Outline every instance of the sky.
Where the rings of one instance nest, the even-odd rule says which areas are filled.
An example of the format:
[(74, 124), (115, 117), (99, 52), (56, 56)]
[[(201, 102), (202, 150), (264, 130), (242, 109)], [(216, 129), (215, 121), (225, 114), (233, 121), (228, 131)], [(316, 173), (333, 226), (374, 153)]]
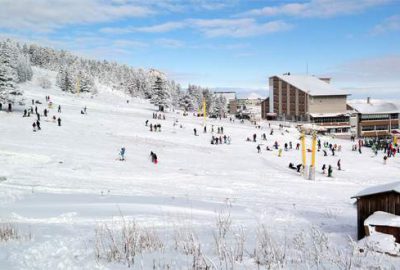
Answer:
[(399, 98), (400, 90), (400, 0), (297, 0), (289, 1), (267, 0), (60, 0), (0, 0), (0, 37), (38, 44), (58, 49), (65, 49), (89, 58), (112, 60), (135, 67), (160, 69), (185, 87), (190, 83), (218, 89), (236, 89), (242, 93), (255, 92), (267, 96), (268, 77), (288, 72), (332, 77), (332, 82), (335, 86), (349, 90), (355, 99), (370, 96), (374, 98)]

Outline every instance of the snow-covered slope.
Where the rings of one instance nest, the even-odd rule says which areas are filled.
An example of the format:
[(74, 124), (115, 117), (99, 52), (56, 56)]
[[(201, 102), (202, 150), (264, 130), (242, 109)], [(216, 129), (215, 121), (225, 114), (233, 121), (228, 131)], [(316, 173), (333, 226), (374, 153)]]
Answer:
[[(280, 131), (275, 122), (271, 125), (275, 132), (271, 136), (267, 123), (261, 123), (261, 130), (249, 124), (212, 119), (207, 120), (207, 133), (203, 133), (203, 119), (172, 112), (166, 113), (166, 120), (152, 120), (153, 106), (142, 100), (131, 100), (127, 104), (127, 97), (117, 95), (100, 87), (98, 96), (83, 95), (79, 96), (60, 92), (56, 87), (46, 90), (39, 88), (34, 80), (20, 86), (25, 90), (27, 107), (32, 99), (39, 100), (38, 110), (42, 113), (45, 106), (45, 96), (49, 94), (54, 105), (47, 118), (42, 115), (41, 131), (32, 132), (32, 124), (36, 117), (22, 118), (22, 108), (17, 108), (14, 113), (0, 113), (0, 221), (16, 224), (21, 234), (31, 234), (31, 239), (0, 243), (0, 269), (107, 269), (126, 268), (123, 264), (109, 263), (105, 260), (96, 261), (94, 240), (96, 223), (110, 222), (123, 215), (125, 219), (135, 219), (141, 226), (154, 228), (166, 239), (174, 229), (185, 226), (198, 232), (206, 249), (213, 241), (211, 234), (215, 229), (216, 213), (229, 206), (234, 227), (242, 226), (246, 232), (247, 254), (253, 252), (256, 227), (263, 223), (278, 239), (291, 238), (302, 231), (316, 225), (338, 248), (345, 247), (349, 236), (356, 239), (356, 212), (352, 196), (362, 189), (370, 186), (394, 181), (399, 175), (399, 157), (390, 159), (387, 165), (383, 165), (381, 154), (376, 157), (367, 149), (361, 154), (351, 151), (351, 142), (323, 136), (321, 140), (342, 145), (342, 151), (335, 156), (323, 157), (322, 152), (317, 155), (317, 173), (315, 182), (306, 180), (288, 167), (289, 162), (300, 163), (300, 152), (295, 150), (284, 151), (280, 158), (277, 151), (265, 151), (266, 146), (272, 148), (273, 142), (297, 144), (299, 135), (294, 128)], [(218, 126), (223, 126), (225, 134), (231, 137), (231, 144), (210, 145), (212, 124), (216, 132)], [(178, 269), (189, 269), (191, 260), (184, 257), (171, 258), (160, 253), (157, 257), (169, 262)], [(334, 170), (334, 178), (328, 178), (318, 170), (323, 164), (330, 164), (335, 168), (340, 157), (343, 171)], [(238, 268), (255, 269), (256, 265), (250, 255), (242, 263), (238, 263)], [(246, 142), (255, 132), (260, 139), (263, 132), (267, 134), (267, 141)], [(150, 132), (146, 122), (162, 125), (162, 132)], [(126, 146), (126, 162), (118, 161), (119, 149)], [(157, 165), (150, 162), (150, 150), (158, 155), (159, 161)], [(35, 76), (43, 73), (54, 81), (55, 74), (35, 69)], [(61, 128), (50, 119), (54, 115), (63, 119)], [(151, 269), (152, 265), (143, 260), (143, 269)], [(263, 153), (258, 154), (256, 149), (259, 142)], [(86, 105), (87, 115), (79, 113)], [(200, 136), (192, 135), (195, 127)], [(56, 112), (59, 104), (63, 113)], [(209, 248), (209, 254), (213, 254), (213, 248)]]

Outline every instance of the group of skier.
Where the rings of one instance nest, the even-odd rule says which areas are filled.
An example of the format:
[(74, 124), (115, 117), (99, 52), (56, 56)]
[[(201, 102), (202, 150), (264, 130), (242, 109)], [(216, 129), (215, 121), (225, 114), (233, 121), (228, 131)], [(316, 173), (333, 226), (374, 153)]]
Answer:
[[(23, 117), (31, 117), (31, 113), (36, 115), (36, 119), (37, 120), (32, 123), (33, 132), (35, 132), (41, 130), (41, 115), (36, 104), (43, 104), (38, 100), (36, 100), (32, 99), (32, 105), (29, 109), (24, 109), (24, 112)], [(47, 118), (50, 111), (50, 96), (45, 96), (46, 101), (49, 105), (49, 109), (45, 108), (43, 111), (43, 116)], [(54, 115), (53, 115), (52, 119), (55, 123), (57, 120), (58, 126), (61, 126), (61, 119), (59, 116), (58, 118)], [(59, 105), (58, 108), (58, 112), (61, 113), (61, 105)], [(35, 105), (34, 109), (33, 105)]]

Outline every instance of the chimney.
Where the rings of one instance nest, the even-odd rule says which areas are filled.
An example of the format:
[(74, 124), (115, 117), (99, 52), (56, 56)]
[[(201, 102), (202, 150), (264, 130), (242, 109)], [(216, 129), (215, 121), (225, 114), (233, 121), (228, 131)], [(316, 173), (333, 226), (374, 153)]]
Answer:
[(321, 80), (329, 84), (331, 82), (331, 78), (327, 77), (321, 77), (323, 78), (318, 78)]
[(370, 104), (370, 97), (367, 97), (367, 104)]

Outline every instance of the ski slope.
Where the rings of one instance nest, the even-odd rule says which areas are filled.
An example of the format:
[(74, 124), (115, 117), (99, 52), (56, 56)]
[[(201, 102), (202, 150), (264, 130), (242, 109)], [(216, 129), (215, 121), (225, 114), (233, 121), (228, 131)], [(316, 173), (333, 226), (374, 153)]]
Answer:
[[(264, 151), (267, 144), (271, 149), (276, 140), (281, 146), (290, 140), (295, 147), (300, 135), (293, 127), (280, 131), (276, 123), (271, 123), (275, 134), (270, 136), (267, 122), (262, 122), (260, 130), (245, 122), (207, 119), (208, 134), (203, 133), (203, 119), (191, 115), (184, 117), (180, 112), (167, 112), (165, 120), (152, 120), (153, 106), (140, 99), (130, 99), (105, 88), (96, 96), (64, 94), (56, 88), (42, 90), (34, 80), (20, 86), (25, 92), (27, 107), (32, 99), (43, 102), (37, 107), (41, 113), (45, 107), (45, 96), (49, 94), (54, 105), (47, 120), (42, 114), (41, 131), (32, 132), (32, 124), (36, 117), (22, 118), (23, 107), (16, 108), (14, 113), (0, 112), (0, 200), (0, 222), (17, 224), (21, 233), (31, 234), (31, 240), (0, 243), (0, 269), (126, 269), (124, 265), (95, 261), (93, 241), (96, 223), (109, 222), (123, 215), (125, 219), (133, 219), (143, 226), (153, 227), (165, 236), (173, 227), (188, 226), (207, 235), (215, 223), (216, 213), (230, 204), (233, 223), (243, 226), (251, 239), (258, 224), (264, 224), (277, 235), (291, 235), (314, 226), (320, 228), (338, 247), (345, 246), (349, 236), (356, 240), (356, 210), (352, 196), (369, 186), (397, 181), (400, 171), (399, 157), (389, 159), (388, 164), (383, 166), (382, 153), (375, 157), (366, 147), (362, 154), (351, 151), (351, 141), (321, 137), (321, 140), (342, 145), (342, 151), (333, 156), (324, 157), (322, 152), (317, 153), (317, 168), (316, 181), (306, 180), (288, 167), (289, 162), (300, 163), (300, 150), (283, 151), (282, 157), (278, 157), (278, 151)], [(231, 136), (232, 144), (210, 145), (211, 125), (224, 127), (225, 134)], [(333, 178), (328, 178), (319, 171), (323, 163), (334, 167)], [(145, 120), (162, 125), (162, 132), (150, 132)], [(118, 161), (119, 148), (126, 147), (126, 161)], [(159, 160), (157, 165), (150, 162), (150, 151), (156, 152)], [(54, 80), (55, 74), (35, 68), (35, 75), (46, 73)], [(59, 128), (50, 118), (55, 115), (63, 120)], [(247, 137), (252, 138), (253, 133), (257, 133), (258, 143), (246, 142)], [(343, 171), (336, 171), (336, 162), (340, 157)], [(267, 141), (260, 141), (262, 132), (267, 134)], [(259, 155), (255, 147), (262, 143), (262, 151)], [(86, 105), (87, 115), (79, 114)], [(62, 106), (62, 113), (57, 113), (57, 105)], [(195, 127), (199, 136), (192, 135)], [(178, 125), (172, 125), (177, 119)]]

